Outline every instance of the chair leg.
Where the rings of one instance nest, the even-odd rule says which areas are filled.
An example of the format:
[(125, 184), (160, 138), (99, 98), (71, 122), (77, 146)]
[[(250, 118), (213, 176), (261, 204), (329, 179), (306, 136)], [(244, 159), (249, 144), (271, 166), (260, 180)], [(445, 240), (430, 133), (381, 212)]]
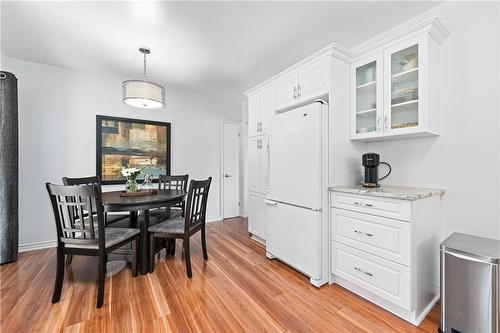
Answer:
[(57, 261), (56, 276), (54, 288), (53, 292), (52, 303), (57, 303), (60, 299), (63, 284), (64, 276), (64, 250), (58, 246), (57, 251)]
[(97, 308), (101, 308), (103, 304), (104, 298), (105, 277), (106, 267), (107, 257), (106, 259), (106, 254), (102, 253), (99, 254), (98, 280), (98, 284), (97, 303)]
[(138, 249), (137, 244), (137, 238), (133, 240), (131, 245), (132, 247), (132, 273), (133, 277), (136, 277), (138, 275), (137, 266)]
[(170, 243), (169, 239), (165, 238), (162, 243), (162, 247), (165, 248), (165, 258), (168, 257), (169, 253), (169, 249)]
[(186, 264), (186, 271), (188, 278), (192, 278), (192, 273), (190, 256), (190, 252), (189, 237), (188, 237), (184, 239), (183, 243), (185, 260)]
[(154, 272), (155, 258), (155, 238), (153, 233), (151, 233), (150, 235), (150, 239), (149, 260), (149, 271), (150, 273)]
[(208, 260), (208, 256), (206, 244), (205, 227), (203, 226), (201, 230), (201, 238), (202, 248), (204, 260)]
[(171, 240), (170, 238), (169, 251), (169, 252), (171, 256), (175, 256), (176, 246), (176, 238), (172, 238)]
[(71, 265), (73, 257), (73, 255), (69, 254), (67, 254), (66, 257), (66, 265)]

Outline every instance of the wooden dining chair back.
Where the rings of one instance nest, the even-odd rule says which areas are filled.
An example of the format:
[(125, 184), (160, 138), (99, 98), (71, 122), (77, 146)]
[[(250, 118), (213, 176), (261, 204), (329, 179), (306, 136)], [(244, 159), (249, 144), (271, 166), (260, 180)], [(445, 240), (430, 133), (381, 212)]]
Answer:
[(185, 233), (190, 235), (201, 229), (204, 225), (206, 221), (206, 208), (208, 199), (208, 195), (211, 182), (211, 177), (206, 180), (196, 181), (198, 180), (192, 180), (189, 187), (187, 202), (185, 221)]
[(69, 186), (88, 185), (97, 184), (101, 184), (100, 178), (97, 176), (91, 176), (87, 177), (81, 177), (75, 178), (63, 177), (62, 180), (64, 185)]
[[(102, 192), (101, 181), (98, 176), (91, 176), (87, 177), (83, 177), (75, 178), (63, 177), (62, 180), (64, 185), (71, 186), (76, 186), (87, 185), (98, 184), (101, 192)], [(108, 214), (105, 212), (104, 214), (106, 227), (114, 223), (125, 219), (129, 217), (129, 214)], [(128, 226), (130, 223), (124, 223), (122, 224)]]
[[(188, 174), (184, 175), (159, 175), (159, 179), (158, 186), (159, 189), (166, 189), (177, 190), (186, 192), (188, 183), (189, 175)], [(184, 217), (185, 215), (185, 201), (183, 201), (171, 206), (170, 208), (179, 208), (181, 211), (181, 216)]]
[(72, 255), (99, 256), (97, 308), (101, 307), (103, 303), (104, 291), (105, 271), (108, 253), (132, 241), (133, 256), (132, 263), (133, 276), (137, 275), (137, 250), (136, 243), (139, 229), (106, 228), (105, 224), (100, 185), (96, 183), (89, 185), (57, 185), (46, 183), (46, 187), (49, 195), (57, 231), (57, 271), (52, 302), (57, 303), (60, 298), (64, 276), (64, 255)]
[(49, 193), (55, 218), (59, 242), (66, 244), (96, 244), (104, 246), (104, 244), (98, 244), (99, 240), (104, 243), (104, 221), (101, 194), (99, 184), (95, 184), (80, 186), (64, 186), (47, 184), (47, 189)]
[(205, 226), (206, 220), (206, 211), (210, 186), (212, 178), (210, 176), (208, 179), (199, 181), (195, 180), (191, 180), (189, 187), (188, 196), (186, 204), (186, 212), (184, 218), (180, 217), (176, 219), (168, 220), (149, 227), (150, 239), (150, 272), (154, 272), (154, 249), (152, 244), (155, 244), (155, 238), (178, 238), (183, 239), (184, 258), (186, 265), (186, 272), (188, 277), (192, 278), (192, 273), (190, 257), (190, 244), (189, 240), (192, 235), (201, 230), (201, 242), (204, 260), (208, 260), (208, 256), (206, 244)]
[(159, 175), (159, 189), (166, 189), (179, 190), (186, 191), (187, 189), (189, 175), (187, 174), (185, 175)]

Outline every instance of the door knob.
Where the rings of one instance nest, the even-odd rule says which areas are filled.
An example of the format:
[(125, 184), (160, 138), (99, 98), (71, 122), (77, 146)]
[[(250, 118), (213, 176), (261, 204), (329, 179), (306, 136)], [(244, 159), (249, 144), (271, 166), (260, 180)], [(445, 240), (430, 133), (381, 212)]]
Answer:
[(226, 178), (228, 178), (232, 176), (228, 174), (227, 174), (222, 175)]

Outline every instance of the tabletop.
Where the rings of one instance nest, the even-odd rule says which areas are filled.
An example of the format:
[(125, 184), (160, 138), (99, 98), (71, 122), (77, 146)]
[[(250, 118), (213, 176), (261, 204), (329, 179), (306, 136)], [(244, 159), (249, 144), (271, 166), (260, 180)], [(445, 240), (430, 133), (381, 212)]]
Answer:
[(102, 200), (105, 211), (112, 212), (122, 211), (141, 210), (162, 207), (169, 203), (173, 203), (181, 201), (186, 196), (186, 192), (181, 190), (162, 189), (156, 194), (146, 196), (130, 197), (124, 197), (120, 196), (121, 191), (104, 192), (102, 195)]

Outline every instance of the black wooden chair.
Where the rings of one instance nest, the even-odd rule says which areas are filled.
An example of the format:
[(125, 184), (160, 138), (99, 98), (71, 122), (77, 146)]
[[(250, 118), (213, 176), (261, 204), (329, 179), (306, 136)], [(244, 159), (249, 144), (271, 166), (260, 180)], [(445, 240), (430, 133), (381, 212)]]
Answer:
[[(64, 177), (62, 178), (63, 184), (68, 186), (87, 185), (91, 185), (96, 183), (101, 185), (100, 177), (96, 176), (92, 176), (88, 177), (72, 178)], [(105, 219), (106, 225), (109, 225), (127, 218), (129, 217), (129, 214), (108, 214), (105, 211)]]
[(61, 294), (64, 276), (64, 258), (65, 254), (75, 255), (98, 256), (98, 283), (97, 308), (102, 307), (104, 296), (104, 289), (107, 255), (112, 251), (130, 242), (132, 243), (132, 270), (133, 276), (137, 276), (137, 240), (140, 229), (113, 228), (105, 227), (104, 215), (100, 188), (99, 184), (75, 186), (55, 185), (46, 182), (46, 187), (49, 195), (55, 218), (57, 233), (57, 270), (53, 294), (52, 303), (58, 302)]
[[(179, 217), (184, 217), (185, 213), (185, 199), (183, 201), (172, 206), (153, 210), (150, 211), (150, 225), (160, 223), (168, 219), (173, 219)], [(167, 189), (187, 191), (189, 175), (159, 175), (158, 189)], [(175, 254), (176, 243), (175, 238), (169, 238), (156, 244), (158, 245), (155, 249), (155, 253), (158, 253), (162, 248), (166, 248), (166, 256)]]
[[(86, 185), (99, 184), (101, 189), (101, 184), (99, 176), (90, 176), (88, 177), (83, 177), (75, 178), (63, 177), (62, 180), (63, 184), (67, 186), (75, 186)], [(109, 216), (107, 212), (104, 212), (105, 221), (105, 225), (107, 226), (116, 222), (120, 221), (124, 222), (121, 224), (130, 227), (130, 221), (121, 221), (129, 218), (129, 214), (109, 214)], [(70, 265), (72, 261), (72, 255), (68, 254), (66, 257), (66, 264)]]
[[(188, 183), (189, 175), (159, 175), (158, 189), (167, 189), (187, 191), (187, 187)], [(170, 207), (170, 218), (174, 218), (178, 216), (184, 217), (185, 211), (185, 200)], [(159, 209), (157, 210), (153, 210), (149, 213), (153, 216), (164, 217), (168, 217), (164, 209)]]
[(204, 259), (208, 261), (205, 232), (206, 214), (207, 201), (211, 180), (211, 176), (206, 180), (199, 181), (193, 180), (190, 183), (185, 214), (185, 217), (180, 217), (162, 222), (153, 226), (149, 227), (150, 239), (150, 271), (154, 272), (154, 250), (155, 238), (176, 238), (183, 239), (183, 246), (186, 265), (187, 276), (191, 279), (192, 275), (190, 256), (190, 247), (189, 240), (192, 235), (201, 230), (201, 241)]

